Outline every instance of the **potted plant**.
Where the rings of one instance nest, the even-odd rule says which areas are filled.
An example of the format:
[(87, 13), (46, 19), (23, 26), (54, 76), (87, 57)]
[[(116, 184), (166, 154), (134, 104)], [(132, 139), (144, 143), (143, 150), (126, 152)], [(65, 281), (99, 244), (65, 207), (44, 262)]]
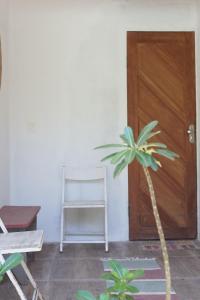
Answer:
[(155, 193), (149, 169), (150, 167), (153, 171), (157, 171), (161, 165), (158, 159), (159, 155), (169, 159), (173, 160), (179, 156), (172, 151), (168, 150), (166, 145), (161, 143), (153, 142), (148, 142), (151, 138), (160, 133), (160, 131), (152, 131), (157, 125), (159, 121), (152, 121), (143, 128), (139, 134), (137, 140), (135, 140), (132, 128), (128, 127), (124, 128), (124, 133), (120, 137), (123, 143), (119, 144), (108, 144), (101, 146), (95, 148), (95, 149), (110, 148), (117, 148), (121, 150), (110, 154), (102, 159), (102, 161), (109, 160), (112, 164), (116, 166), (114, 170), (114, 178), (121, 173), (125, 167), (132, 163), (136, 159), (142, 167), (147, 181), (150, 195), (152, 208), (159, 237), (161, 245), (162, 254), (163, 258), (165, 275), (166, 281), (166, 300), (171, 300), (171, 277), (169, 261), (168, 253), (166, 243), (162, 226), (160, 218), (156, 200)]

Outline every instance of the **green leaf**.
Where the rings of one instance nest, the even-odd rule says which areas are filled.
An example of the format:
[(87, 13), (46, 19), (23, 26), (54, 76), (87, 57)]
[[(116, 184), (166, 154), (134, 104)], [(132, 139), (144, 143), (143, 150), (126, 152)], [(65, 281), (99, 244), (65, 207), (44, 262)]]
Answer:
[(99, 299), (100, 300), (109, 300), (110, 298), (108, 294), (104, 293), (102, 294), (100, 294)]
[(122, 285), (121, 283), (116, 283), (118, 284), (115, 284), (112, 286), (108, 288), (107, 287), (107, 292), (112, 293), (122, 293), (126, 291), (126, 285)]
[(111, 269), (111, 274), (113, 270), (117, 275), (119, 279), (123, 277), (123, 266), (122, 268), (121, 264), (114, 260), (110, 260), (112, 261), (109, 261), (109, 265)]
[(159, 169), (159, 166), (156, 162), (155, 158), (151, 156), (151, 165), (150, 165), (153, 170), (156, 171)]
[(140, 146), (144, 143), (145, 143), (148, 137), (151, 132), (156, 126), (158, 123), (158, 121), (153, 121), (151, 122), (144, 127), (140, 133), (137, 141), (137, 145)]
[(112, 274), (109, 272), (102, 274), (101, 277), (102, 279), (107, 280), (115, 281), (116, 277)]
[(95, 150), (98, 149), (108, 148), (123, 147), (127, 147), (127, 145), (125, 144), (104, 144), (106, 145), (102, 145), (94, 148)]
[(124, 134), (127, 140), (128, 140), (128, 144), (132, 147), (133, 147), (135, 143), (134, 138), (133, 131), (131, 127), (125, 127), (124, 132)]
[(169, 159), (174, 160), (174, 159), (179, 157), (180, 156), (176, 154), (176, 153), (169, 150), (163, 149), (156, 149), (156, 153), (157, 153)]
[(136, 154), (136, 150), (135, 149), (131, 149), (131, 151), (130, 149), (127, 156), (126, 154), (126, 160), (129, 165), (135, 158)]
[(23, 258), (22, 254), (18, 253), (19, 254), (13, 254), (8, 257), (3, 264), (2, 266), (1, 264), (0, 272), (0, 276), (4, 275), (7, 271), (14, 268), (20, 264), (23, 259)]
[(124, 134), (121, 134), (120, 137), (124, 143), (127, 143), (125, 144), (129, 145), (129, 141), (128, 140)]
[(139, 291), (137, 287), (136, 289), (136, 287), (131, 285), (127, 285), (127, 291), (131, 293), (138, 293)]
[(129, 150), (123, 150), (119, 152), (118, 151), (118, 155), (117, 153), (111, 160), (111, 163), (114, 164), (118, 163), (125, 155), (127, 153), (128, 153)]
[(149, 133), (147, 137), (146, 141), (150, 139), (154, 136), (161, 133), (161, 131), (157, 131), (155, 132)]
[(106, 156), (100, 160), (103, 161), (101, 162), (108, 160), (112, 158), (117, 154), (120, 152), (115, 152), (107, 156)]
[(126, 268), (122, 268), (123, 278), (125, 278), (125, 277), (129, 272), (130, 271)]
[(145, 167), (149, 167), (151, 164), (151, 155), (148, 154), (142, 151), (136, 151), (136, 158), (140, 164), (141, 164)]
[(144, 270), (137, 270), (133, 271), (129, 271), (129, 273), (125, 276), (126, 280), (131, 281), (138, 278), (143, 276), (144, 274)]
[(79, 300), (96, 300), (96, 298), (88, 291), (84, 290), (80, 290), (78, 291), (77, 291), (76, 295), (76, 299)]
[(115, 286), (113, 286), (106, 289), (106, 291), (110, 293), (120, 292), (119, 291)]
[(127, 162), (124, 158), (115, 168), (113, 175), (114, 178), (122, 172), (124, 168), (129, 164)]
[(133, 300), (134, 298), (132, 296), (128, 295), (126, 295), (126, 300)]
[(139, 163), (143, 166), (145, 166), (145, 161), (142, 154), (138, 151), (136, 151), (136, 158)]

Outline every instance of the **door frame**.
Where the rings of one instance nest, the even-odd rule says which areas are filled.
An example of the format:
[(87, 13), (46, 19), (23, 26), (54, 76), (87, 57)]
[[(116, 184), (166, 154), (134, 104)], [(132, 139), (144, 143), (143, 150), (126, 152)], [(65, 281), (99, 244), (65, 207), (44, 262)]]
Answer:
[(200, 80), (200, 26), (198, 29), (198, 27), (194, 29), (195, 35), (195, 55), (196, 75), (196, 147), (197, 173), (197, 239), (199, 239), (200, 241), (200, 185), (199, 181), (200, 175), (200, 144), (199, 146), (200, 140), (200, 133), (199, 135), (200, 129), (200, 102), (199, 104), (200, 98), (200, 88), (198, 83)]

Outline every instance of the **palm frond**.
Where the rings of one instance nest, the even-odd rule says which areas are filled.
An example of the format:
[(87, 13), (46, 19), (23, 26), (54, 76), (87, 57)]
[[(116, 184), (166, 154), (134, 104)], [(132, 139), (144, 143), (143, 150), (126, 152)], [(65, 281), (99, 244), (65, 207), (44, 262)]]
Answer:
[(118, 163), (122, 158), (125, 158), (126, 154), (126, 152), (127, 154), (129, 150), (124, 150), (119, 152), (114, 156), (113, 157), (111, 160), (111, 163), (114, 164)]
[(113, 153), (108, 155), (101, 159), (102, 162), (108, 160), (112, 158), (120, 152), (115, 152)]
[(147, 167), (151, 166), (152, 161), (151, 158), (152, 156), (150, 154), (140, 151), (136, 151), (136, 157), (137, 159), (140, 163), (141, 164), (145, 167)]
[(162, 143), (158, 143), (154, 142), (156, 143), (150, 143), (144, 144), (144, 147), (143, 145), (140, 147), (148, 148), (153, 147), (166, 148), (168, 147), (164, 144)]
[(146, 139), (146, 142), (154, 136), (159, 134), (162, 132), (159, 130), (154, 132), (149, 133)]
[(131, 127), (125, 127), (124, 131), (124, 135), (126, 138), (128, 142), (128, 146), (129, 144), (132, 148), (133, 147), (135, 143), (133, 131)]
[(124, 158), (120, 163), (116, 165), (113, 175), (114, 178), (121, 173), (128, 164), (128, 163)]
[(113, 148), (124, 148), (117, 152), (110, 154), (102, 159), (102, 161), (110, 160), (112, 164), (116, 165), (114, 172), (114, 177), (121, 173), (126, 166), (131, 163), (132, 163), (135, 158), (142, 166), (147, 167), (151, 167), (153, 171), (157, 171), (161, 165), (159, 161), (152, 155), (158, 154), (172, 160), (179, 157), (175, 152), (168, 150), (166, 145), (162, 143), (155, 142), (149, 143), (147, 141), (154, 136), (160, 133), (160, 131), (152, 132), (152, 131), (158, 123), (158, 121), (152, 121), (143, 128), (139, 135), (136, 144), (135, 141), (133, 131), (130, 127), (126, 127), (123, 134), (119, 136), (123, 142), (122, 144), (108, 144), (97, 147), (94, 149)]
[(129, 150), (129, 151), (126, 155), (126, 159), (128, 164), (133, 163), (131, 162), (135, 159), (136, 153), (136, 149), (133, 149)]
[(145, 143), (151, 132), (156, 126), (158, 123), (158, 121), (152, 121), (143, 128), (140, 133), (137, 140), (137, 145), (140, 146)]
[(152, 156), (151, 157), (151, 165), (150, 165), (153, 171), (157, 171), (158, 170), (160, 165), (158, 161)]
[(124, 143), (127, 143), (125, 144), (129, 145), (129, 141), (128, 140), (124, 134), (121, 134), (120, 137)]
[(174, 160), (174, 159), (179, 157), (179, 155), (174, 152), (171, 151), (167, 149), (156, 149), (155, 152), (161, 155), (162, 156), (163, 156), (169, 159)]
[(102, 145), (94, 148), (94, 150), (106, 148), (113, 148), (118, 147), (116, 148), (120, 147), (118, 148), (123, 147), (127, 147), (127, 144), (104, 144), (106, 145)]

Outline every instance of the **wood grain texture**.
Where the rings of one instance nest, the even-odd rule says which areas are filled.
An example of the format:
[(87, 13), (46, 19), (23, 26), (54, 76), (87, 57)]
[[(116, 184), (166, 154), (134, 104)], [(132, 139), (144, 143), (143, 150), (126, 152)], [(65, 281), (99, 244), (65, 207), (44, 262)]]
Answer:
[[(157, 198), (158, 206), (166, 237), (172, 239), (196, 238), (197, 217), (196, 184), (196, 145), (189, 142), (187, 131), (190, 124), (196, 124), (195, 115), (196, 115), (195, 106), (195, 44), (193, 32), (128, 32), (127, 37), (128, 106), (128, 125), (134, 128), (135, 135), (137, 136), (140, 129), (147, 123), (153, 120), (159, 120), (159, 128), (163, 133), (155, 139), (166, 144), (169, 149), (179, 154), (180, 158), (174, 162), (169, 161), (165, 158), (161, 158), (162, 168), (157, 172), (151, 172)], [(130, 239), (157, 239), (157, 233), (151, 207), (147, 184), (142, 170), (137, 163), (133, 163), (129, 168), (129, 217)]]

